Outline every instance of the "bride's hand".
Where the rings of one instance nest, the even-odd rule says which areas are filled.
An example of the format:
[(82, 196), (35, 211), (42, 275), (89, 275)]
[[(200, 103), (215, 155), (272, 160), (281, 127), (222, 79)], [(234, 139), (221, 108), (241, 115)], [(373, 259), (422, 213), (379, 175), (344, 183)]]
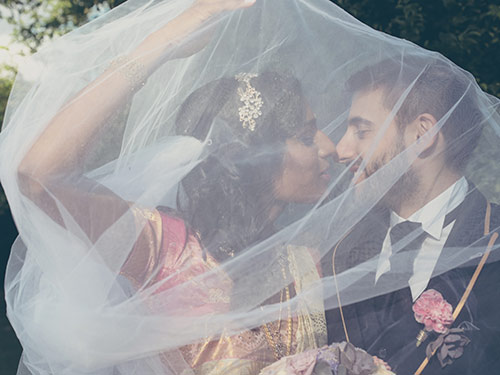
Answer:
[[(163, 42), (164, 38), (160, 35), (165, 35), (167, 39), (176, 41), (177, 46), (175, 50), (171, 50), (168, 58), (184, 58), (196, 53), (205, 47), (209, 42), (213, 36), (216, 23), (210, 23), (210, 21), (222, 13), (250, 7), (258, 0), (196, 0), (187, 10), (176, 19), (167, 24), (164, 29), (159, 31), (160, 37), (157, 41), (161, 44), (168, 46), (168, 44)], [(202, 30), (201, 33), (196, 34), (195, 38), (190, 38), (190, 35), (198, 30)], [(152, 42), (153, 45), (158, 42)]]
[[(192, 6), (184, 12), (147, 36), (132, 52), (124, 56), (126, 62), (116, 66), (112, 63), (107, 70), (62, 107), (49, 122), (45, 129), (26, 154), (18, 168), (19, 181), (22, 192), (58, 223), (63, 223), (59, 205), (47, 196), (46, 186), (57, 186), (59, 200), (65, 208), (76, 210), (70, 215), (83, 219), (78, 223), (92, 241), (98, 238), (104, 229), (115, 223), (129, 208), (128, 203), (101, 186), (82, 191), (78, 185), (72, 185), (67, 181), (81, 181), (85, 178), (83, 161), (87, 157), (85, 153), (99, 131), (108, 124), (108, 119), (130, 101), (130, 94), (143, 86), (128, 77), (139, 75), (142, 82), (166, 60), (190, 55), (202, 49), (210, 40), (217, 22), (209, 22), (221, 13), (251, 6), (258, 0), (195, 0)], [(100, 229), (93, 228), (91, 216), (103, 218), (97, 221)], [(82, 214), (82, 207), (97, 214), (88, 215)], [(68, 124), (73, 124), (78, 118), (78, 125), (68, 128)], [(90, 190), (100, 192), (90, 194)]]
[(257, 0), (196, 0), (191, 8), (191, 9), (199, 14), (203, 17), (208, 18), (219, 14), (225, 11), (234, 10), (242, 8), (246, 8), (252, 6)]

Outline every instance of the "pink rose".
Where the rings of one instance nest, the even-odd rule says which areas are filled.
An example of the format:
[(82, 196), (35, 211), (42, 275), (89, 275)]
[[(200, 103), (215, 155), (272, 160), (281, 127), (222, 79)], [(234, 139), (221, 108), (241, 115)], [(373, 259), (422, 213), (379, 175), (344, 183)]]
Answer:
[(433, 330), (438, 333), (445, 333), (449, 327), (453, 323), (452, 310), (452, 306), (444, 300), (443, 296), (437, 291), (432, 289), (429, 289), (422, 294), (413, 305), (413, 309), (416, 321), (425, 325), (425, 330), (429, 331)]
[(317, 348), (312, 350), (309, 350), (287, 358), (287, 364), (286, 366), (287, 374), (300, 375), (311, 375), (314, 369), (316, 362), (316, 357), (318, 352)]

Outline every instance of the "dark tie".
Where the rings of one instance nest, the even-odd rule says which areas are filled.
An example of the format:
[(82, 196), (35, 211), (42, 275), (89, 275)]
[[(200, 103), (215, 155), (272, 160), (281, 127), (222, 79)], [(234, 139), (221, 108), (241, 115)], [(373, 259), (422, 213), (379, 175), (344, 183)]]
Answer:
[[(427, 234), (422, 228), (422, 224), (417, 222), (404, 221), (391, 228), (389, 233), (391, 242), (392, 252), (391, 256), (389, 260), (391, 264), (391, 269), (388, 273), (395, 273), (400, 276), (396, 278), (390, 278), (394, 283), (397, 279), (406, 283), (413, 274), (413, 264), (418, 251), (419, 251)], [(447, 214), (443, 224), (443, 228), (447, 227), (452, 221), (456, 220), (461, 210), (462, 204), (460, 205)], [(380, 281), (387, 273), (379, 278)]]
[(392, 252), (391, 256), (389, 260), (391, 267), (390, 271), (382, 275), (377, 282), (378, 285), (389, 283), (396, 283), (401, 287), (407, 284), (408, 280), (413, 274), (413, 264), (417, 251), (421, 248), (422, 244), (426, 237), (426, 233), (422, 228), (422, 224), (416, 222), (404, 221), (391, 228), (389, 233), (391, 242)]
[(394, 226), (390, 231), (390, 235), (392, 250), (393, 254), (406, 251), (414, 250), (420, 248), (425, 237), (425, 233), (422, 228), (422, 224), (420, 223), (408, 221), (404, 221)]

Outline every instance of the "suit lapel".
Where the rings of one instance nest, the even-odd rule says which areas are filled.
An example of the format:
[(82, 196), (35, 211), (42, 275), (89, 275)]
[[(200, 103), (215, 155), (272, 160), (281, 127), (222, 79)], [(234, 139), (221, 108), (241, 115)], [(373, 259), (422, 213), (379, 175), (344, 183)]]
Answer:
[(469, 191), (464, 201), (462, 202), (460, 210), (457, 214), (457, 218), (453, 227), (447, 239), (436, 264), (434, 271), (434, 275), (442, 273), (441, 266), (449, 267), (449, 261), (454, 258), (454, 254), (459, 250), (474, 245), (470, 248), (471, 256), (477, 252), (473, 249), (478, 246), (481, 247), (485, 246), (486, 238), (484, 240), (484, 225), (487, 202), (485, 198), (477, 189), (473, 184), (469, 183)]
[(387, 210), (376, 208), (369, 213), (337, 246), (336, 252), (333, 255), (335, 259), (335, 272), (338, 274), (347, 269), (354, 267), (379, 255), (389, 226), (389, 211)]
[[(389, 211), (376, 208), (369, 213), (342, 241), (338, 243), (333, 254), (334, 260), (334, 271), (337, 275), (344, 271), (379, 256), (389, 225)], [(381, 324), (386, 324), (386, 322), (380, 322), (380, 317), (373, 304), (377, 301), (370, 299), (368, 300), (343, 307), (347, 328), (351, 341), (354, 345), (366, 348), (368, 343), (373, 340), (373, 333), (381, 330)], [(369, 285), (374, 285), (374, 273), (371, 273), (359, 282)], [(333, 312), (334, 320), (340, 325), (340, 314), (337, 311)], [(330, 333), (330, 337), (341, 337), (338, 333), (334, 334)]]
[[(469, 183), (470, 188), (466, 197), (461, 207), (454, 225), (440, 255), (433, 274), (441, 272), (441, 266), (450, 267), (449, 260), (454, 258), (454, 253), (465, 248), (469, 248), (471, 256), (485, 249), (488, 238), (484, 236), (484, 226), (487, 203), (485, 198), (477, 189), (473, 184)], [(427, 288), (439, 291), (448, 302), (455, 308), (464, 292), (477, 264), (477, 259), (470, 262), (470, 267), (459, 264), (459, 268), (454, 268), (442, 274), (432, 277)], [(473, 306), (475, 306), (473, 293), (467, 302), (468, 308), (463, 310), (459, 320), (471, 320), (470, 314), (474, 310)]]
[(484, 232), (484, 221), (486, 210), (487, 202), (485, 198), (477, 189), (474, 185), (470, 183), (470, 187), (466, 197), (459, 212), (456, 221), (448, 238), (443, 249), (468, 246), (470, 245), (482, 237)]

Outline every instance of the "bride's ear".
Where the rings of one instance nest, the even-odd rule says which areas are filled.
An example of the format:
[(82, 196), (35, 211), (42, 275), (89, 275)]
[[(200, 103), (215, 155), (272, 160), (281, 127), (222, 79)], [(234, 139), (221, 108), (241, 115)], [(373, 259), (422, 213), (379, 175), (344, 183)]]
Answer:
[(438, 122), (434, 116), (428, 113), (423, 113), (416, 118), (414, 122), (415, 129), (414, 134), (417, 151), (420, 157), (425, 157), (433, 151), (436, 148), (438, 141), (440, 133), (436, 126), (437, 122)]

